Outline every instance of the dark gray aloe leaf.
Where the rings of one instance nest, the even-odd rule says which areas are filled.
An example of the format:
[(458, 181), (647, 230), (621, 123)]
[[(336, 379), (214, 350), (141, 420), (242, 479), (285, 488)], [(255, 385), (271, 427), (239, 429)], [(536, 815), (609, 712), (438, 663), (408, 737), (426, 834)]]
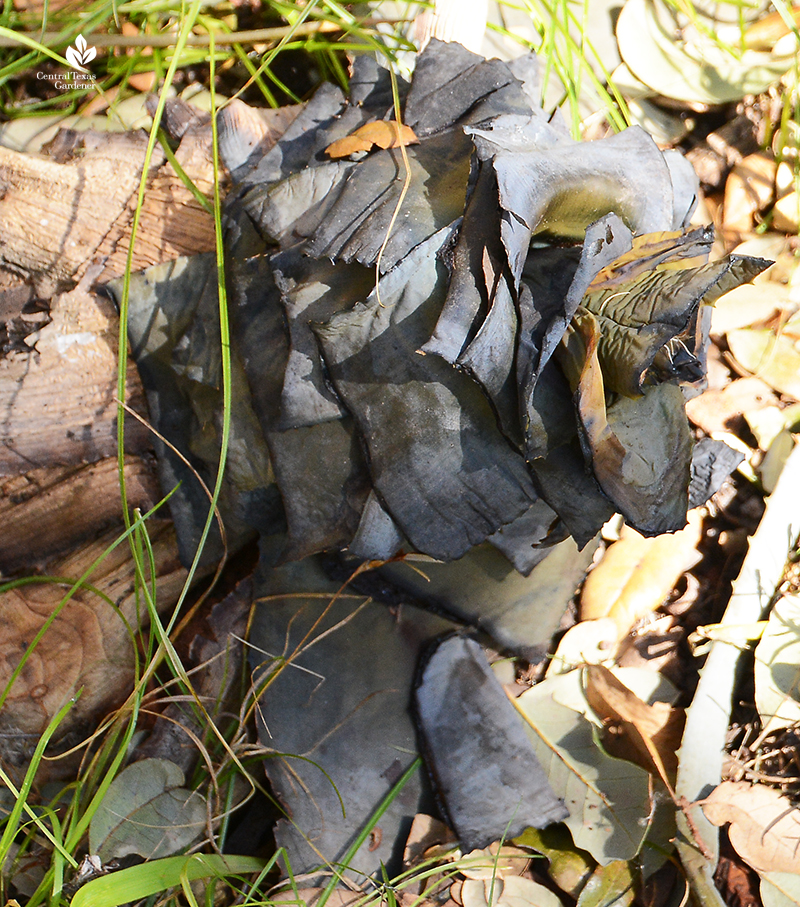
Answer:
[[(289, 559), (347, 544), (355, 533), (370, 485), (369, 477), (352, 421), (346, 414), (317, 424), (308, 416), (305, 420), (308, 424), (282, 431), (286, 418), (282, 407), (285, 376), (291, 353), (290, 333), (287, 327), (281, 292), (275, 282), (271, 263), (265, 255), (241, 259), (235, 257), (229, 265), (229, 298), (234, 338), (243, 360), (254, 410), (267, 443), (276, 481), (282, 498), (288, 535), (284, 556)], [(313, 386), (305, 389), (313, 407), (317, 402)], [(244, 235), (249, 229), (247, 219), (237, 221)], [(248, 244), (246, 235), (238, 241), (240, 246)], [(277, 256), (286, 268), (285, 256)], [(318, 412), (318, 408), (309, 408), (306, 413)], [(324, 294), (325, 284), (317, 288)]]
[(488, 314), (475, 338), (458, 358), (457, 365), (471, 374), (482, 387), (492, 403), (502, 430), (517, 446), (521, 447), (522, 437), (519, 426), (519, 403), (514, 371), (518, 325), (517, 309), (506, 281), (501, 278), (496, 284)]
[(487, 159), (496, 174), (500, 206), (506, 214), (501, 223), (501, 235), (514, 280), (518, 282), (521, 277), (531, 238), (535, 236), (549, 236), (582, 242), (587, 228), (609, 212), (616, 212), (634, 234), (673, 228), (673, 193), (669, 170), (659, 149), (647, 134), (635, 127), (608, 138), (589, 143), (565, 143), (520, 147), (518, 118), (500, 118), (488, 129), (470, 129), (479, 157)]
[[(288, 814), (275, 828), (276, 845), (286, 848), (286, 861), (293, 875), (311, 872), (341, 858), (417, 753), (416, 731), (410, 712), (413, 680), (421, 647), (455, 625), (446, 620), (409, 606), (396, 613), (346, 589), (341, 595), (341, 582), (328, 580), (315, 557), (298, 563), (260, 572), (255, 584), (256, 608), (249, 641), (256, 688), (260, 690), (257, 716), (259, 740), (271, 752), (264, 762), (272, 788)], [(430, 812), (433, 804), (423, 771), (417, 771), (380, 819), (378, 831), (368, 838), (349, 863), (359, 882), (387, 866), (392, 873), (399, 871), (397, 843), (405, 840), (413, 816), (420, 811)]]
[(364, 303), (316, 328), (333, 386), (355, 419), (366, 446), (372, 480), (379, 497), (403, 533), (417, 549), (447, 561), (457, 557), (525, 512), (537, 498), (523, 459), (513, 451), (499, 431), (488, 401), (473, 380), (437, 357), (420, 355), (418, 350), (430, 334), (442, 304), (446, 283), (446, 270), (437, 260), (437, 251), (447, 243), (451, 230), (443, 230), (412, 252), (380, 282), (380, 296), (374, 291)]
[(722, 485), (725, 480), (740, 464), (744, 459), (744, 455), (739, 451), (734, 450), (723, 442), (709, 438), (703, 438), (695, 444), (692, 455), (691, 470), (691, 478), (689, 490), (689, 507), (693, 508), (704, 504)]
[(287, 431), (273, 431), (266, 434), (276, 480), (282, 496), (288, 532), (288, 542), (283, 556), (285, 560), (294, 560), (322, 551), (346, 546), (356, 533), (370, 489), (370, 478), (352, 418), (342, 419)]
[[(607, 391), (632, 396), (638, 396), (646, 376), (652, 380), (677, 377), (690, 382), (703, 376), (700, 360), (707, 338), (707, 331), (698, 330), (698, 313), (702, 305), (708, 306), (733, 287), (750, 280), (770, 264), (762, 259), (728, 258), (706, 264), (698, 264), (707, 257), (713, 237), (708, 230), (700, 229), (676, 238), (667, 234), (666, 239), (639, 237), (639, 247), (596, 277), (582, 305), (597, 318), (601, 329), (598, 351)], [(650, 246), (658, 251), (647, 255)], [(683, 353), (683, 367), (678, 354)], [(654, 375), (646, 375), (653, 368)]]
[(336, 313), (350, 307), (356, 300), (365, 298), (374, 286), (375, 276), (374, 271), (355, 265), (337, 265), (330, 262), (310, 259), (296, 248), (274, 256), (270, 263), (285, 311), (290, 341), (290, 349), (284, 371), (280, 416), (276, 427), (280, 430), (303, 427), (341, 418), (344, 414), (342, 406), (325, 382), (318, 344), (310, 325), (327, 321)]
[(529, 465), (536, 478), (544, 500), (557, 512), (577, 544), (582, 550), (596, 537), (604, 524), (618, 511), (587, 466), (577, 435), (573, 440), (552, 449), (545, 455), (529, 461)]
[[(405, 148), (410, 180), (406, 182), (403, 157), (399, 149), (375, 151), (348, 171), (338, 192), (330, 193), (336, 200), (325, 204), (324, 215), (305, 220), (295, 226), (295, 232), (310, 239), (307, 250), (311, 256), (374, 265), (382, 249), (381, 270), (385, 272), (395, 266), (413, 249), (440, 229), (451, 224), (462, 216), (469, 172), (470, 142), (460, 129), (429, 137), (423, 144)], [(390, 230), (403, 192), (402, 214)]]
[(383, 506), (373, 490), (369, 494), (363, 509), (357, 529), (347, 548), (349, 553), (363, 561), (387, 560), (393, 557), (404, 545), (404, 539), (397, 525)]
[(468, 343), (474, 338), (482, 320), (486, 317), (492, 296), (499, 282), (504, 280), (503, 268), (504, 254), (499, 235), (499, 211), (497, 207), (497, 191), (494, 173), (488, 168), (481, 168), (471, 186), (462, 224), (449, 263), (452, 273), (444, 305), (431, 336), (422, 348), (423, 352), (436, 354), (454, 364)]
[(325, 218), (337, 200), (348, 175), (356, 166), (354, 162), (342, 160), (324, 162), (318, 166), (304, 168), (287, 176), (278, 182), (258, 184), (241, 193), (240, 200), (243, 209), (257, 226), (266, 244), (278, 244), (282, 248), (290, 248), (295, 245), (299, 238), (310, 235)]
[[(589, 226), (586, 231), (579, 262), (569, 287), (563, 299), (562, 308), (543, 321), (544, 332), (540, 342), (535, 334), (531, 339), (531, 345), (540, 349), (538, 365), (530, 377), (533, 384), (551, 357), (583, 299), (592, 282), (600, 271), (631, 249), (633, 240), (631, 232), (617, 215), (611, 212)], [(529, 252), (529, 259), (536, 253)]]
[[(488, 543), (473, 548), (462, 557), (450, 563), (442, 563), (421, 559), (394, 562), (381, 567), (376, 574), (401, 591), (393, 601), (412, 603), (452, 617), (484, 631), (503, 648), (532, 661), (542, 659), (549, 650), (553, 636), (590, 564), (597, 547), (596, 541), (578, 552), (575, 541), (569, 538), (544, 549), (545, 556), (530, 569), (527, 576), (521, 575), (495, 546), (497, 539), (491, 536)], [(376, 595), (380, 595), (380, 589), (364, 588)], [(533, 532), (534, 539), (542, 531), (540, 527)], [(534, 516), (547, 518), (541, 511)]]
[[(131, 276), (128, 329), (134, 358), (145, 386), (151, 423), (169, 444), (154, 438), (162, 486), (166, 492), (178, 487), (169, 502), (177, 528), (181, 557), (187, 563), (193, 559), (210, 506), (210, 489), (214, 487), (220, 448), (219, 424), (222, 408), (220, 343), (216, 267), (213, 254), (183, 258)], [(281, 508), (268, 453), (253, 408), (239, 356), (232, 352), (232, 392), (231, 435), (226, 476), (219, 501), (229, 550), (234, 550), (262, 526), (281, 522)], [(213, 562), (222, 554), (222, 542), (216, 522), (203, 555), (203, 563)], [(107, 286), (117, 301), (122, 297), (122, 280), (113, 281)], [(189, 466), (171, 450), (170, 443), (188, 459)]]
[(513, 522), (502, 527), (486, 540), (502, 552), (520, 574), (527, 576), (550, 552), (550, 547), (566, 538), (568, 533), (555, 512), (543, 500), (539, 500)]
[(581, 442), (587, 459), (600, 486), (631, 525), (646, 536), (677, 530), (685, 526), (688, 501), (692, 440), (684, 410), (684, 397), (680, 388), (670, 383), (647, 387), (638, 400), (618, 395), (607, 401), (598, 351), (601, 329), (593, 315), (587, 313), (578, 317), (568, 331), (559, 354), (574, 387)]
[[(282, 179), (305, 168), (326, 162), (323, 150), (335, 140), (345, 136), (370, 120), (383, 118), (394, 108), (391, 80), (388, 70), (378, 65), (373, 56), (361, 55), (356, 58), (350, 84), (350, 97), (348, 102), (341, 90), (330, 83), (323, 83), (274, 147), (257, 162), (235, 174), (245, 187), (262, 186)], [(407, 90), (407, 84), (401, 79), (397, 79), (401, 101)]]
[[(487, 60), (470, 52), (458, 43), (443, 43), (434, 38), (417, 60), (414, 77), (405, 108), (404, 121), (422, 138), (457, 125), (477, 124), (493, 116), (516, 113), (529, 115), (536, 112), (538, 108), (524, 82), (530, 79), (536, 64), (532, 55), (516, 67), (497, 59)], [(545, 114), (539, 109), (538, 115), (545, 122)], [(521, 66), (524, 71), (518, 77), (515, 73)]]
[[(529, 461), (548, 457), (553, 448), (571, 440), (572, 434), (563, 438), (563, 428), (574, 423), (567, 415), (566, 388), (559, 389), (560, 383), (552, 370), (546, 371), (550, 359), (596, 274), (631, 248), (632, 235), (620, 218), (612, 212), (588, 227), (576, 267), (573, 262), (578, 250), (574, 247), (530, 247), (524, 267), (519, 302), (522, 325), (517, 362), (517, 379), (519, 383), (519, 404), (523, 418), (524, 448)], [(585, 511), (587, 516), (593, 511), (605, 512), (604, 503), (596, 495), (592, 498), (594, 506)], [(586, 541), (588, 529), (576, 527), (576, 537)], [(541, 375), (547, 375), (543, 385), (539, 387)], [(557, 457), (550, 462), (557, 471)]]
[(518, 713), (495, 676), (480, 646), (473, 640), (456, 634), (439, 643), (425, 665), (415, 694), (416, 710), (425, 745), (427, 764), (452, 826), (456, 832), (463, 850), (485, 847), (498, 840), (514, 837), (529, 827), (541, 828), (569, 817), (564, 801), (554, 794)]

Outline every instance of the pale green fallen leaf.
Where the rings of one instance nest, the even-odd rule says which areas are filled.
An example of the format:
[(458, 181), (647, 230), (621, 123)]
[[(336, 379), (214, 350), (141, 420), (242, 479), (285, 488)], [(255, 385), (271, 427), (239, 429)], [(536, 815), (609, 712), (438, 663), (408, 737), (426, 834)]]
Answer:
[(517, 876), (511, 876), (507, 878), (493, 877), (481, 880), (467, 879), (462, 885), (460, 894), (463, 907), (563, 907), (559, 897), (546, 887), (530, 879)]
[(538, 758), (548, 775), (553, 790), (563, 797), (571, 815), (565, 821), (578, 848), (586, 850), (601, 864), (631, 859), (638, 854), (646, 834), (651, 807), (649, 775), (645, 770), (628, 762), (610, 757), (602, 750), (597, 737), (597, 728), (581, 713), (562, 704), (559, 700), (566, 699), (572, 702), (582, 697), (580, 672), (576, 671), (546, 679), (521, 695), (514, 702), (528, 725)]
[(769, 494), (773, 492), (785, 464), (795, 445), (795, 436), (785, 428), (771, 442), (757, 470), (764, 490)]
[(777, 437), (785, 430), (794, 428), (800, 415), (800, 404), (794, 404), (782, 409), (777, 406), (767, 406), (763, 408), (744, 412), (743, 414), (762, 451), (766, 451)]
[(687, 41), (676, 40), (677, 23), (670, 6), (660, 0), (627, 0), (617, 21), (617, 39), (621, 57), (633, 73), (646, 85), (659, 94), (682, 101), (715, 105), (741, 99), (744, 95), (761, 93), (791, 68), (795, 54), (780, 55), (748, 50), (735, 56), (711, 37), (694, 32)]
[(753, 325), (765, 321), (790, 304), (788, 287), (774, 281), (770, 281), (744, 285), (733, 289), (716, 301), (713, 309), (711, 323), (711, 335), (723, 335), (733, 330), (748, 328)]
[(595, 619), (582, 619), (567, 631), (560, 640), (548, 666), (546, 675), (548, 678), (560, 674), (564, 674), (584, 664), (601, 664), (607, 662), (612, 663), (619, 638), (617, 627), (613, 619), (608, 617), (600, 617)]
[[(679, 767), (676, 789), (677, 794), (693, 804), (720, 781), (725, 744), (741, 650), (723, 642), (715, 641), (701, 672), (700, 682), (687, 715), (687, 720), (679, 756)], [(783, 574), (789, 547), (800, 533), (800, 517), (796, 503), (800, 494), (800, 454), (796, 450), (788, 461), (776, 490), (768, 499), (766, 512), (756, 533), (751, 539), (749, 551), (737, 580), (722, 622), (725, 627), (737, 627), (757, 622), (769, 603)], [(698, 806), (689, 806), (689, 819), (678, 813), (678, 849), (691, 885), (709, 905), (723, 903), (713, 883), (713, 875), (718, 845), (718, 832), (707, 820)], [(696, 844), (698, 839), (713, 856), (711, 860), (703, 854)]]
[(765, 630), (755, 651), (755, 700), (764, 729), (772, 731), (800, 722), (800, 595), (786, 595), (776, 604), (771, 613)]
[(792, 341), (784, 335), (776, 336), (774, 330), (764, 329), (743, 329), (732, 331), (727, 334), (727, 341), (733, 356), (744, 368), (753, 373), (776, 390), (800, 401), (800, 352)]
[(615, 861), (605, 866), (599, 866), (588, 881), (577, 900), (577, 907), (625, 907), (634, 901), (634, 877), (631, 865), (626, 861)]
[(167, 759), (145, 759), (127, 766), (113, 781), (90, 824), (89, 837), (90, 852), (99, 855), (104, 862), (131, 854), (138, 854), (150, 860), (168, 856), (186, 847), (199, 836), (205, 825), (207, 817), (205, 800), (200, 793), (183, 788), (184, 776), (179, 767)]
[(800, 873), (788, 873), (768, 872), (761, 874), (760, 894), (763, 907), (798, 907), (800, 903)]

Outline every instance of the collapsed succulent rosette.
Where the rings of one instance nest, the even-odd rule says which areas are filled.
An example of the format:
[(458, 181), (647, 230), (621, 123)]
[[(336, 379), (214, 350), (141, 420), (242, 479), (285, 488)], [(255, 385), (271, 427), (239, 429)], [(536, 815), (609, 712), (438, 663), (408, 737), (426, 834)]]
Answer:
[[(695, 449), (685, 415), (682, 386), (702, 379), (710, 302), (767, 266), (761, 260), (731, 257), (708, 264), (711, 231), (685, 229), (695, 203), (696, 180), (689, 164), (676, 153), (664, 152), (638, 127), (592, 143), (577, 142), (548, 120), (536, 101), (534, 60), (526, 57), (509, 64), (477, 57), (459, 46), (434, 43), (419, 57), (412, 85), (402, 87), (403, 121), (419, 141), (406, 147), (377, 148), (350, 160), (325, 151), (372, 120), (391, 120), (394, 103), (388, 74), (367, 56), (356, 61), (349, 100), (331, 86), (322, 87), (271, 151), (243, 153), (230, 117), (223, 146), (236, 186), (226, 206), (227, 275), (235, 354), (232, 474), (223, 504), (233, 525), (263, 525), (266, 513), (285, 517), (287, 560), (338, 547), (366, 559), (387, 559), (403, 548), (451, 561), (488, 539), (526, 573), (567, 533), (584, 545), (616, 511), (646, 535), (677, 530), (685, 524), (687, 508), (705, 499), (735, 463), (715, 441)], [(204, 285), (207, 311), (213, 313), (213, 259), (198, 256), (193, 270), (149, 275), (146, 292), (132, 291), (131, 338), (148, 390), (166, 400), (163, 377), (172, 370), (172, 400), (193, 398), (192, 382), (211, 391), (220, 377), (209, 359), (208, 330), (187, 313), (187, 291)], [(181, 430), (200, 470), (212, 460), (199, 440), (213, 416), (195, 400)], [(169, 407), (155, 402), (168, 438), (181, 446)], [(152, 326), (180, 322), (166, 341)], [(167, 462), (165, 484), (173, 485), (181, 467)]]

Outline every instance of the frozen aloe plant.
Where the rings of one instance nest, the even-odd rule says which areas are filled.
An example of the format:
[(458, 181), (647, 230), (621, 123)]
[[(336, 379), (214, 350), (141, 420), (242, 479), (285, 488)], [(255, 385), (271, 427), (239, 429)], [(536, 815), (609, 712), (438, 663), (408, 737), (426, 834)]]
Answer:
[[(683, 409), (683, 386), (703, 379), (708, 303), (766, 266), (759, 260), (732, 257), (707, 264), (711, 231), (685, 229), (695, 203), (695, 177), (683, 157), (663, 151), (638, 127), (592, 143), (575, 142), (534, 103), (535, 61), (483, 60), (458, 45), (434, 42), (419, 58), (412, 85), (401, 85), (403, 121), (418, 140), (404, 148), (380, 148), (335, 158), (325, 149), (372, 121), (393, 120), (393, 101), (389, 74), (368, 57), (357, 59), (348, 99), (334, 86), (323, 86), (271, 151), (252, 150), (229, 113), (223, 148), (236, 183), (226, 205), (228, 275), (238, 374), (232, 469), (227, 513), (234, 528), (286, 520), (286, 559), (342, 547), (363, 558), (388, 558), (403, 548), (451, 561), (488, 539), (526, 573), (567, 533), (583, 546), (615, 511), (646, 535), (682, 528), (688, 507), (708, 497), (733, 462), (720, 445), (705, 443), (696, 454)], [(213, 263), (199, 256), (177, 274), (175, 267), (142, 277), (133, 287), (131, 333), (140, 367), (160, 376), (148, 382), (168, 437), (206, 462), (214, 460), (209, 428), (218, 378), (211, 348), (213, 313), (195, 318), (202, 285), (213, 295)], [(154, 330), (153, 306), (162, 308), (172, 336)], [(203, 511), (202, 494), (195, 505), (176, 502), (176, 511)], [(180, 309), (179, 328), (168, 300), (177, 294)], [(170, 486), (182, 467), (166, 465)], [(193, 535), (188, 515), (182, 535)]]
[[(767, 263), (740, 257), (707, 262), (712, 232), (686, 228), (695, 203), (696, 180), (689, 165), (636, 128), (592, 143), (575, 142), (537, 107), (534, 59), (483, 60), (459, 46), (433, 42), (418, 59), (412, 85), (399, 85), (403, 130), (397, 127), (390, 75), (367, 56), (356, 59), (348, 97), (330, 84), (319, 89), (274, 148), (262, 149), (252, 112), (232, 104), (221, 115), (221, 149), (234, 181), (224, 211), (227, 294), (232, 328), (232, 424), (226, 478), (219, 504), (230, 550), (254, 532), (262, 535), (262, 559), (253, 594), (260, 599), (250, 639), (257, 684), (276, 674), (260, 705), (263, 745), (310, 760), (268, 759), (272, 786), (292, 817), (275, 830), (296, 871), (311, 871), (323, 856), (340, 860), (397, 775), (412, 764), (417, 747), (408, 702), (421, 648), (452, 624), (412, 606), (428, 607), (489, 632), (498, 646), (533, 658), (547, 643), (592, 556), (591, 540), (615, 511), (647, 535), (676, 530), (685, 524), (687, 508), (707, 499), (738, 460), (724, 445), (707, 439), (694, 446), (684, 411), (684, 395), (703, 379), (710, 305), (719, 294), (757, 274)], [(217, 283), (214, 256), (198, 255), (133, 275), (130, 300), (130, 338), (157, 428), (211, 486), (218, 458), (221, 404)], [(332, 576), (320, 553), (344, 550), (358, 559), (387, 559), (401, 551), (418, 551), (445, 563), (427, 563), (425, 580), (403, 562), (383, 566), (369, 595), (404, 605), (401, 617), (335, 598), (353, 565)], [(163, 484), (168, 490), (184, 559), (193, 557), (209, 500), (192, 471), (162, 443), (158, 451)], [(426, 785), (418, 772), (382, 820), (384, 844), (360, 848), (357, 865), (368, 874), (390, 858), (398, 831), (426, 803)], [(446, 800), (465, 838), (478, 828), (500, 838), (510, 819), (501, 797), (493, 814), (454, 800), (472, 756), (454, 766)], [(307, 627), (322, 627), (325, 637), (297, 654)], [(274, 657), (296, 659), (303, 671), (281, 671)], [(465, 684), (459, 708), (479, 713)], [(347, 822), (333, 818), (340, 794), (347, 804)], [(445, 745), (438, 762), (455, 759)]]

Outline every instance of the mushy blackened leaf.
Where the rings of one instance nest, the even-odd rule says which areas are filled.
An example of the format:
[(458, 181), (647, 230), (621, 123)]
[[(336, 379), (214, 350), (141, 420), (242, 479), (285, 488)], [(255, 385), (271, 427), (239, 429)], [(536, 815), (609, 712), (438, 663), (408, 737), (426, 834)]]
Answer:
[[(416, 731), (411, 713), (411, 690), (421, 647), (436, 636), (453, 628), (452, 622), (407, 605), (399, 615), (328, 578), (315, 557), (273, 570), (260, 570), (255, 582), (256, 602), (248, 650), (260, 696), (256, 716), (260, 742), (271, 753), (264, 763), (272, 788), (287, 815), (276, 823), (275, 839), (293, 873), (331, 872), (325, 861), (341, 860), (404, 771), (414, 763), (417, 749)], [(414, 772), (380, 817), (381, 834), (367, 837), (348, 863), (360, 881), (396, 861), (396, 845), (417, 812), (431, 810), (434, 804), (422, 769)]]
[[(309, 368), (313, 364), (301, 327), (295, 327), (293, 348), (285, 314), (283, 295), (297, 288), (286, 275), (290, 264), (295, 264), (294, 277), (302, 279), (302, 269), (295, 259), (277, 256), (282, 271), (274, 271), (266, 256), (256, 256), (231, 263), (229, 300), (235, 341), (243, 360), (254, 408), (268, 447), (276, 482), (281, 495), (287, 527), (286, 559), (300, 558), (315, 552), (346, 545), (355, 533), (369, 488), (369, 478), (353, 424), (333, 398), (322, 398), (323, 385), (320, 375), (310, 375), (308, 385), (285, 383), (293, 354), (307, 353)], [(312, 284), (311, 296), (317, 291), (324, 297), (327, 283)], [(324, 403), (334, 404), (333, 418), (326, 412), (320, 415)], [(329, 312), (332, 301), (323, 299), (320, 304)], [(275, 274), (280, 275), (283, 291), (275, 282)], [(249, 223), (245, 220), (239, 224), (245, 234)], [(287, 415), (283, 407), (286, 396), (290, 405)], [(288, 420), (293, 426), (286, 431), (283, 427)], [(289, 306), (303, 302), (290, 299)]]
[(400, 216), (390, 231), (397, 207), (406, 186), (403, 155), (399, 148), (375, 152), (347, 172), (333, 202), (313, 230), (306, 233), (307, 225), (301, 224), (297, 232), (311, 237), (306, 251), (314, 257), (335, 259), (346, 262), (354, 260), (366, 265), (375, 264), (382, 249), (381, 270), (386, 271), (402, 260), (410, 251), (438, 230), (451, 224), (462, 215), (469, 171), (470, 142), (460, 129), (430, 137), (424, 144), (404, 149), (411, 173)]
[[(581, 305), (594, 314), (602, 328), (598, 351), (608, 391), (635, 397), (640, 393), (643, 381), (655, 383), (664, 375), (692, 383), (704, 375), (704, 346), (708, 340), (697, 320), (701, 306), (713, 304), (723, 293), (753, 278), (771, 263), (761, 259), (730, 257), (705, 264), (713, 237), (712, 231), (703, 228), (684, 234), (669, 233), (638, 237), (635, 248), (596, 277)], [(651, 246), (657, 250), (646, 264), (632, 256), (638, 251), (647, 258)]]
[[(147, 395), (150, 418), (159, 435), (153, 440), (158, 456), (160, 479), (165, 492), (174, 491), (169, 504), (175, 521), (182, 559), (189, 564), (195, 555), (210, 506), (209, 490), (214, 485), (220, 449), (218, 422), (222, 401), (216, 266), (213, 255), (200, 255), (155, 266), (130, 278), (128, 329), (132, 349)], [(240, 359), (234, 351), (231, 363), (232, 414), (226, 475), (218, 504), (226, 529), (225, 544), (232, 550), (265, 525), (281, 523), (281, 510), (268, 453), (254, 413)], [(215, 522), (202, 560), (210, 563), (222, 554), (223, 543)], [(111, 282), (107, 287), (118, 301), (123, 296), (122, 279)]]
[[(456, 43), (444, 43), (434, 39), (418, 59), (404, 114), (404, 121), (422, 138), (456, 125), (474, 124), (499, 115), (517, 113), (530, 114), (535, 106), (522, 79), (515, 75), (526, 61), (517, 61), (517, 66), (496, 59), (486, 60)], [(546, 116), (540, 108), (537, 115), (545, 122)]]
[(370, 471), (376, 491), (407, 538), (419, 550), (450, 561), (521, 515), (538, 498), (524, 461), (504, 440), (485, 396), (475, 382), (436, 356), (423, 356), (417, 351), (429, 335), (441, 307), (446, 284), (446, 269), (437, 259), (437, 251), (448, 241), (450, 230), (441, 231), (417, 249), (380, 282), (380, 296), (374, 291), (364, 303), (316, 328), (334, 387), (354, 417), (367, 448)]
[(416, 709), (425, 744), (429, 767), (451, 824), (458, 835), (463, 851), (483, 847), (506, 837), (512, 838), (531, 826), (541, 828), (569, 817), (569, 812), (562, 799), (553, 792), (524, 727), (506, 692), (494, 674), (483, 650), (477, 641), (454, 634), (442, 641), (428, 659), (415, 692)]
[(574, 388), (580, 438), (586, 458), (604, 492), (631, 524), (645, 535), (653, 535), (682, 528), (686, 521), (692, 443), (680, 388), (667, 384), (650, 387), (641, 398), (634, 400), (620, 396), (607, 400), (598, 350), (601, 334), (597, 319), (588, 311), (578, 317), (568, 331), (558, 356), (569, 375)]
[(316, 338), (310, 324), (325, 322), (338, 312), (350, 308), (354, 300), (366, 297), (374, 285), (374, 272), (357, 265), (345, 265), (314, 261), (295, 248), (273, 256), (270, 263), (281, 298), (289, 334), (290, 346), (283, 374), (279, 416), (276, 427), (283, 431), (342, 418), (344, 411), (340, 402), (326, 384)]
[[(261, 497), (282, 498), (287, 531), (286, 558), (346, 546), (365, 557), (392, 556), (400, 547), (451, 560), (485, 539), (494, 539), (524, 573), (565, 526), (583, 546), (616, 506), (644, 531), (680, 524), (685, 512), (691, 449), (677, 386), (701, 374), (708, 323), (701, 306), (759, 269), (745, 260), (705, 265), (708, 235), (679, 232), (695, 201), (696, 182), (682, 158), (668, 158), (637, 128), (598, 142), (576, 143), (545, 118), (533, 99), (533, 60), (485, 61), (462, 48), (433, 41), (420, 56), (411, 88), (400, 84), (401, 120), (415, 130), (419, 145), (368, 152), (361, 160), (331, 160), (325, 148), (369, 122), (396, 119), (391, 78), (367, 55), (355, 60), (350, 99), (331, 86), (323, 87), (262, 159), (233, 147), (235, 189), (226, 203), (226, 264), (235, 365), (244, 369), (250, 394), (248, 427), (257, 421), (271, 457)], [(165, 384), (153, 406), (166, 403), (169, 383), (204, 376), (176, 392), (165, 417), (190, 432), (189, 449), (212, 476), (220, 416), (219, 382), (207, 380), (217, 322), (204, 316), (160, 350)], [(217, 309), (214, 280), (178, 282), (183, 324), (201, 294), (203, 312)], [(677, 477), (666, 497), (638, 492), (649, 474)], [(142, 284), (134, 301), (151, 332), (159, 323)], [(592, 357), (570, 354), (590, 314)], [(675, 444), (643, 443), (637, 434), (654, 431)], [(648, 467), (630, 470), (633, 453)], [(243, 471), (249, 502), (257, 497)], [(190, 511), (200, 521), (200, 503)]]

